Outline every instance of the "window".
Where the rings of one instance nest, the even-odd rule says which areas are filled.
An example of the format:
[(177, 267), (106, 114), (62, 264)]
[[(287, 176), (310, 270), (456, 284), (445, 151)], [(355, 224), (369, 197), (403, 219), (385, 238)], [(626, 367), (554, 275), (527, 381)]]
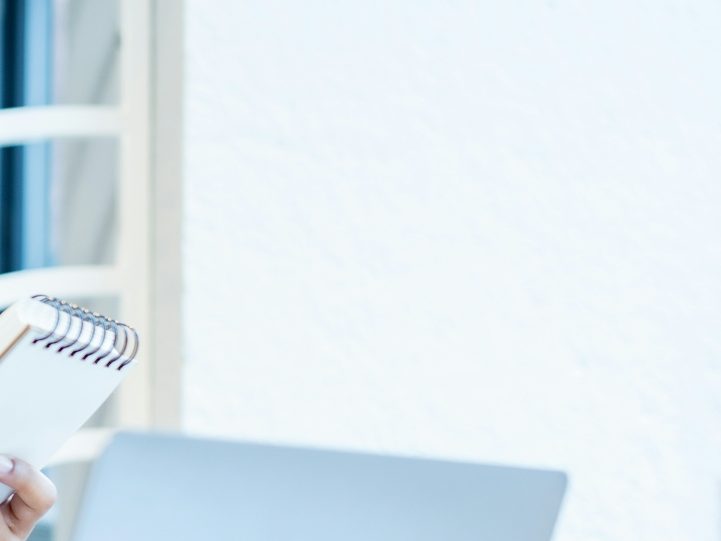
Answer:
[[(173, 97), (180, 85), (179, 9), (173, 2), (149, 2), (145, 0), (0, 0), (0, 289), (0, 308), (21, 297), (39, 293), (65, 298), (132, 323), (142, 335), (141, 362), (106, 409), (90, 423), (97, 427), (172, 425), (178, 414), (179, 353), (177, 296), (179, 257), (179, 210), (168, 202), (179, 198), (178, 171), (164, 156), (177, 157), (179, 99)], [(65, 539), (72, 519), (72, 492), (79, 492), (81, 472), (60, 473), (66, 496), (52, 519), (55, 540)], [(162, 257), (154, 258), (153, 243), (162, 236)], [(39, 528), (35, 540), (49, 533)], [(153, 95), (163, 92), (164, 100), (154, 100)], [(152, 375), (162, 371), (162, 380)]]
[[(29, 268), (47, 266), (53, 262), (49, 243), (49, 207), (46, 195), (49, 191), (50, 171), (50, 144), (43, 142), (18, 146), (10, 146), (0, 149), (0, 237), (0, 273)], [(28, 2), (20, 0), (4, 0), (2, 4), (2, 24), (0, 30), (0, 55), (2, 67), (0, 71), (0, 100), (3, 108), (46, 105), (50, 103), (52, 84), (51, 39), (52, 3), (48, 0)]]

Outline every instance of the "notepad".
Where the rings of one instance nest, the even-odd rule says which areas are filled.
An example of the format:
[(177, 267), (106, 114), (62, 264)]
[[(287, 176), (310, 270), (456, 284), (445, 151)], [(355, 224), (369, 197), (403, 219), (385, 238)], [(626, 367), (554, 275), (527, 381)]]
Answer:
[[(15, 303), (0, 315), (0, 453), (18, 457), (38, 467), (43, 467), (68, 438), (85, 423), (113, 392), (136, 363), (139, 341), (137, 333), (127, 325), (57, 299), (41, 295)], [(0, 503), (13, 491), (0, 484)]]

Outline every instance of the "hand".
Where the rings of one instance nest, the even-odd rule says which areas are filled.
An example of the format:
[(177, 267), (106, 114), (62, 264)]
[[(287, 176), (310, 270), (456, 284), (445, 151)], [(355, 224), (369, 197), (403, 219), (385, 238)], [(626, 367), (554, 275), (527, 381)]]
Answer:
[(27, 538), (37, 522), (54, 504), (56, 497), (56, 490), (52, 482), (39, 471), (30, 465), (20, 460), (0, 455), (0, 482), (15, 490), (14, 494), (5, 502), (0, 505), (0, 541), (21, 541)]

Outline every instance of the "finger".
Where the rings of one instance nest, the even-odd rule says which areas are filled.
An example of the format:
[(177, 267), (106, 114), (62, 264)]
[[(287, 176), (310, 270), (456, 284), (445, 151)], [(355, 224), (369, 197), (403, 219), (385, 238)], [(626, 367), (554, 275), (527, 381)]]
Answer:
[(29, 532), (37, 521), (52, 507), (56, 498), (56, 490), (52, 482), (39, 471), (27, 463), (18, 459), (13, 459), (0, 455), (0, 482), (15, 490), (15, 494), (4, 506), (8, 514), (7, 518), (13, 531), (18, 534)]
[(11, 522), (7, 520), (6, 515), (9, 512), (4, 508), (7, 506), (2, 506), (0, 509), (0, 540), (8, 539), (12, 539), (15, 534), (11, 528)]

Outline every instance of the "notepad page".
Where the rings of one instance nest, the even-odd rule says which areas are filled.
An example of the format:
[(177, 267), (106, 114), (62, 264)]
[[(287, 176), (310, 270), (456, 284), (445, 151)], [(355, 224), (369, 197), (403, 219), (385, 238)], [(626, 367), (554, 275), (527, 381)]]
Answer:
[[(113, 351), (114, 334), (110, 332), (91, 334), (91, 325), (86, 325), (85, 332), (80, 333), (82, 322), (65, 314), (61, 314), (60, 328), (67, 324), (68, 336), (80, 336), (79, 342), (101, 347), (97, 355), (83, 361), (82, 355), (70, 356), (72, 345), (59, 354), (57, 349), (71, 340), (66, 339), (48, 349), (42, 344), (33, 344), (34, 339), (46, 333), (42, 328), (31, 327), (14, 347), (0, 358), (0, 453), (18, 457), (38, 467), (44, 466), (55, 452), (103, 403), (126, 375), (129, 367), (120, 369), (105, 366), (103, 360), (94, 365), (94, 359), (111, 350), (105, 361), (117, 352)], [(0, 484), (0, 502), (11, 492)], [(48, 322), (38, 318), (38, 314), (31, 315), (46, 327)]]

